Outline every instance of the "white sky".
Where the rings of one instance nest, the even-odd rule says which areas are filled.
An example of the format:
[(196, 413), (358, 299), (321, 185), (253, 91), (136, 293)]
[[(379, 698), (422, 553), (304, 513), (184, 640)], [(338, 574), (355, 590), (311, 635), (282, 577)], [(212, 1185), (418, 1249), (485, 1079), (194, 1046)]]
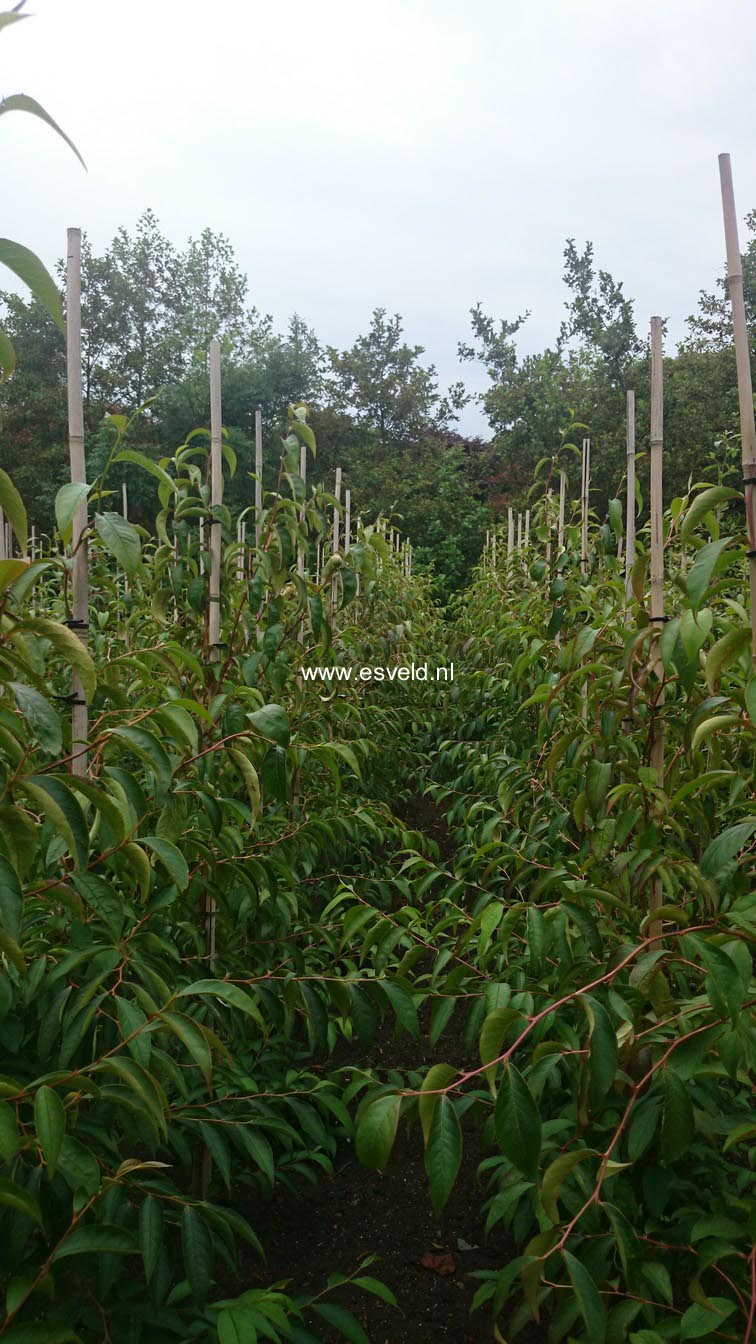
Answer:
[[(471, 387), (485, 381), (456, 359), (457, 341), (469, 335), (468, 310), (478, 299), (495, 317), (533, 310), (520, 339), (523, 351), (554, 343), (567, 291), (561, 281), (564, 238), (594, 241), (597, 263), (623, 281), (643, 331), (654, 311), (670, 319), (670, 338), (680, 338), (701, 287), (711, 288), (724, 260), (716, 154), (730, 151), (740, 216), (756, 205), (756, 143), (753, 138), (756, 7), (748, 0), (362, 0), (128, 0), (30, 0), (32, 17), (0, 33), (0, 94), (27, 92), (36, 97), (76, 141), (88, 165), (86, 174), (63, 143), (39, 123), (15, 114), (0, 119), (3, 194), (0, 233), (32, 246), (50, 266), (65, 250), (65, 227), (80, 224), (98, 250), (152, 206), (165, 233), (179, 246), (206, 225), (229, 236), (250, 282), (250, 300), (282, 326), (296, 309), (330, 345), (350, 345), (377, 305), (403, 314), (407, 340), (425, 346), (444, 383), (463, 376)], [(467, 411), (461, 427), (472, 434), (485, 428), (477, 411)]]

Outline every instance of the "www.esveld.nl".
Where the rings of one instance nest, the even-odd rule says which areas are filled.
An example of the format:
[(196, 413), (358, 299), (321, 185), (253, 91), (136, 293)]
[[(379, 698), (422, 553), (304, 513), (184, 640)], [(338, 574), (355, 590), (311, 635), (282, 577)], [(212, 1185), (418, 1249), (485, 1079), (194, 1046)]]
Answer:
[(430, 680), (450, 682), (454, 680), (454, 663), (430, 669), (428, 663), (413, 664), (407, 665), (397, 665), (392, 667), (372, 666), (330, 666), (300, 667), (300, 674), (304, 680), (331, 682), (335, 681), (388, 682), (400, 681), (404, 682), (415, 681), (425, 682)]

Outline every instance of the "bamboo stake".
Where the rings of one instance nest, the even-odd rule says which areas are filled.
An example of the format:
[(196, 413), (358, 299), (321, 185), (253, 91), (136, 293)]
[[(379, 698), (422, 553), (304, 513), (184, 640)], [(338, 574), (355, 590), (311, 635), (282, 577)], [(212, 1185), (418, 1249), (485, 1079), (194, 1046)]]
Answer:
[(529, 548), (530, 520), (530, 509), (527, 509), (525, 515), (524, 545), (526, 552)]
[(508, 507), (508, 526), (507, 549), (507, 556), (508, 560), (511, 559), (514, 548), (514, 516), (512, 507)]
[(520, 553), (522, 546), (522, 514), (518, 512), (517, 519), (517, 549)]
[[(81, 231), (77, 228), (69, 228), (67, 237), (66, 332), (67, 394), (71, 482), (86, 482), (81, 361)], [(86, 534), (88, 517), (86, 500), (75, 512), (72, 530), (72, 618), (69, 624), (84, 645), (88, 639), (89, 570)], [(88, 769), (87, 743), (88, 735), (88, 709), (79, 675), (74, 672), (72, 684), (72, 745), (71, 774), (85, 777)]]
[(344, 551), (345, 555), (350, 552), (351, 542), (351, 490), (346, 488), (345, 495), (345, 512), (344, 535)]
[[(658, 689), (652, 708), (650, 762), (657, 775), (660, 789), (664, 787), (664, 725), (659, 713), (664, 704), (665, 694), (663, 664), (660, 657), (660, 634), (664, 619), (664, 563), (663, 530), (662, 463), (663, 445), (663, 369), (661, 317), (651, 317), (651, 416), (650, 439), (650, 507), (651, 547), (650, 574), (650, 618), (654, 628), (651, 653), (651, 665), (659, 683)], [(664, 902), (661, 877), (653, 877), (651, 886), (650, 911), (658, 910)], [(649, 931), (651, 937), (661, 937), (661, 921), (653, 921)]]
[(626, 399), (627, 409), (627, 466), (626, 479), (627, 487), (626, 510), (625, 567), (625, 586), (626, 604), (629, 604), (632, 596), (632, 570), (635, 558), (635, 513), (636, 509), (635, 494), (635, 394), (633, 390), (628, 390)]
[(756, 433), (749, 345), (745, 311), (741, 253), (739, 243), (730, 158), (729, 154), (720, 154), (719, 159), (720, 178), (726, 243), (728, 283), (732, 312), (738, 384), (746, 522), (749, 549), (748, 553), (750, 596), (751, 641), (752, 662), (756, 667)]
[(4, 561), (8, 558), (6, 542), (6, 528), (4, 511), (0, 507), (0, 561)]
[(560, 486), (559, 501), (558, 524), (557, 547), (560, 554), (564, 548), (565, 520), (566, 482), (566, 475), (564, 471), (560, 471)]
[[(299, 473), (303, 484), (306, 488), (307, 468), (307, 450), (305, 444), (300, 444), (300, 464)], [(300, 577), (304, 577), (305, 567), (305, 556), (304, 545), (301, 540), (298, 546), (297, 561), (297, 572)], [(305, 502), (303, 502), (299, 518), (301, 528), (304, 524), (305, 510)], [(302, 636), (302, 627), (300, 623), (299, 635)]]
[(34, 525), (32, 525), (30, 531), (30, 558), (33, 563), (36, 559), (36, 530)]
[(588, 515), (590, 484), (590, 438), (584, 438), (582, 445), (583, 454), (582, 459), (581, 517), (581, 574), (584, 579), (588, 577), (589, 566), (588, 561)]
[(198, 529), (199, 551), (199, 573), (202, 575), (205, 571), (205, 564), (203, 554), (205, 546), (204, 529), (204, 521), (200, 519)]
[[(210, 343), (210, 401), (211, 441), (210, 452), (211, 486), (210, 504), (213, 511), (221, 506), (223, 493), (221, 443), (221, 397), (220, 344), (217, 339)], [(220, 581), (222, 532), (220, 518), (210, 517), (210, 564), (208, 630), (209, 657), (211, 662), (218, 662), (220, 658)]]
[(547, 532), (546, 555), (546, 563), (550, 566), (552, 558), (552, 498), (553, 492), (551, 486), (546, 490), (545, 503), (545, 521)]
[(255, 414), (255, 545), (259, 547), (262, 527), (262, 509), (263, 495), (262, 482), (263, 460), (261, 407), (257, 406)]
[[(333, 511), (333, 522), (332, 553), (335, 557), (339, 553), (340, 545), (340, 509), (342, 474), (342, 468), (337, 466), (335, 480), (335, 498), (336, 502)], [(338, 602), (338, 582), (335, 572), (331, 582), (331, 606), (333, 618), (335, 618)]]

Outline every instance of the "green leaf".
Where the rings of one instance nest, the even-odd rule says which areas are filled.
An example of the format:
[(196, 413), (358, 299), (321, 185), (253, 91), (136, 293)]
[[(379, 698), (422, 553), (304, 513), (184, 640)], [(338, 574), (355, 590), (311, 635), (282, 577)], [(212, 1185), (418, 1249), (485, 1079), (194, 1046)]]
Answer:
[(723, 486), (715, 486), (703, 491), (693, 501), (687, 511), (683, 520), (680, 534), (683, 541), (690, 537), (698, 524), (704, 517), (719, 505), (729, 500), (738, 498), (742, 500), (742, 494), (736, 490)]
[(249, 721), (260, 735), (282, 747), (287, 747), (290, 739), (290, 728), (288, 718), (283, 708), (276, 704), (266, 704), (249, 715)]
[(437, 1216), (446, 1204), (457, 1177), (462, 1158), (462, 1136), (459, 1120), (454, 1104), (448, 1095), (441, 1095), (434, 1109), (425, 1151), (425, 1168), (428, 1176), (432, 1203)]
[(25, 1189), (12, 1180), (0, 1177), (0, 1204), (11, 1208), (28, 1216), (41, 1227), (43, 1226), (41, 1211), (37, 1200)]
[(430, 1123), (433, 1119), (433, 1113), (440, 1099), (439, 1089), (448, 1085), (457, 1074), (456, 1068), (452, 1068), (451, 1064), (432, 1064), (421, 1083), (417, 1106), (422, 1132), (422, 1141), (427, 1142), (430, 1131)]
[(374, 1169), (383, 1170), (387, 1165), (395, 1139), (401, 1104), (401, 1097), (393, 1092), (376, 1098), (365, 1107), (358, 1120), (355, 1139), (355, 1149), (358, 1159), (364, 1166)]
[(146, 1283), (150, 1282), (155, 1271), (163, 1244), (164, 1230), (164, 1221), (161, 1201), (149, 1194), (141, 1204), (139, 1219), (139, 1242), (143, 1260)]
[(209, 1086), (212, 1069), (212, 1056), (206, 1039), (200, 1028), (189, 1018), (184, 1015), (170, 1012), (160, 1012), (158, 1016), (183, 1044), (189, 1055), (200, 1070)]
[(97, 513), (95, 517), (95, 527), (106, 548), (130, 578), (134, 577), (139, 566), (141, 555), (141, 543), (139, 534), (133, 524), (116, 513)]
[(398, 1024), (417, 1040), (421, 1039), (416, 1005), (409, 989), (404, 985), (394, 981), (382, 980), (381, 986), (394, 1011)]
[(34, 618), (25, 620), (25, 630), (35, 633), (50, 641), (58, 654), (78, 673), (85, 698), (89, 701), (94, 696), (96, 688), (96, 676), (93, 662), (83, 643), (71, 630), (57, 622), (43, 618)]
[(50, 1180), (54, 1177), (62, 1147), (66, 1128), (66, 1111), (56, 1092), (48, 1086), (41, 1086), (36, 1093), (34, 1103), (34, 1117), (37, 1137), (45, 1159)]
[(13, 559), (0, 561), (0, 594), (4, 593), (15, 584), (15, 582), (29, 571), (29, 566), (26, 560), (19, 559)]
[(395, 1296), (388, 1286), (371, 1276), (361, 1275), (350, 1280), (351, 1284), (364, 1290), (378, 1297), (388, 1304), (397, 1307), (399, 1305)]
[(562, 1254), (576, 1297), (586, 1329), (588, 1344), (604, 1344), (606, 1329), (606, 1317), (603, 1303), (593, 1279), (587, 1270), (575, 1256), (563, 1249)]
[(228, 754), (238, 768), (246, 786), (253, 820), (257, 818), (260, 812), (261, 804), (261, 787), (259, 777), (255, 768), (252, 763), (245, 755), (243, 751), (237, 748), (230, 748)]
[(155, 735), (141, 727), (130, 726), (112, 728), (109, 733), (109, 740), (123, 743), (146, 763), (154, 773), (158, 792), (162, 795), (168, 792), (172, 775), (172, 767), (170, 759), (161, 743)]
[(220, 1312), (217, 1322), (218, 1344), (256, 1344), (258, 1337), (256, 1324), (259, 1319), (255, 1312), (242, 1308), (227, 1308)]
[(175, 493), (177, 489), (177, 484), (159, 464), (153, 461), (143, 453), (130, 449), (125, 449), (118, 452), (113, 459), (113, 463), (128, 462), (137, 465), (160, 481), (170, 493)]
[(28, 546), (27, 513), (21, 497), (11, 479), (5, 471), (0, 468), (0, 507), (4, 512), (17, 539), (20, 550), (25, 554)]
[[(60, 136), (74, 153), (86, 170), (86, 165), (76, 146), (47, 112), (34, 98), (23, 94), (16, 94), (3, 99), (0, 103), (0, 115), (14, 110), (24, 112), (40, 119), (48, 125), (56, 134)], [(37, 298), (41, 297), (34, 291)], [(62, 326), (62, 321), (57, 324)], [(44, 301), (40, 298), (40, 302)]]
[(47, 1322), (43, 1324), (23, 1323), (13, 1324), (3, 1335), (4, 1344), (51, 1344), (82, 1344), (81, 1337), (65, 1326), (55, 1326)]
[(186, 860), (177, 847), (169, 841), (156, 837), (147, 836), (141, 838), (141, 843), (148, 848), (160, 859), (179, 891), (183, 892), (189, 884), (189, 869)]
[(54, 756), (60, 756), (62, 749), (62, 729), (59, 716), (43, 695), (33, 688), (21, 682), (9, 682), (9, 687), (13, 693), (17, 706), (28, 724), (31, 731), (45, 751)]
[(6, 1102), (0, 1102), (0, 1159), (4, 1162), (9, 1162), (17, 1153), (21, 1145), (21, 1138), (16, 1119), (15, 1108)]
[(709, 587), (718, 560), (722, 552), (729, 543), (729, 539), (721, 539), (707, 544), (698, 551), (691, 567), (686, 576), (686, 585), (691, 607), (695, 610), (700, 606)]
[(88, 1148), (68, 1134), (64, 1140), (58, 1163), (58, 1170), (74, 1193), (82, 1190), (86, 1196), (91, 1196), (99, 1190), (101, 1182), (101, 1172), (97, 1160)]
[(688, 1148), (693, 1137), (694, 1127), (692, 1104), (688, 1087), (668, 1065), (664, 1072), (664, 1090), (660, 1136), (662, 1160), (666, 1163), (672, 1163), (684, 1154)]
[(59, 533), (65, 542), (70, 542), (74, 518), (79, 508), (85, 504), (91, 487), (84, 482), (70, 482), (61, 487), (56, 494), (55, 505), (56, 522)]
[(712, 1340), (736, 1308), (736, 1302), (721, 1297), (710, 1297), (711, 1310), (696, 1302), (685, 1312), (680, 1323), (680, 1341), (705, 1338)]
[(592, 1107), (599, 1106), (611, 1088), (618, 1062), (618, 1047), (615, 1031), (608, 1014), (602, 1004), (586, 995), (582, 999), (584, 1008), (588, 1016), (591, 1029), (588, 1063), (589, 1096)]
[(533, 1178), (536, 1174), (541, 1145), (541, 1124), (539, 1112), (525, 1081), (514, 1066), (507, 1063), (499, 1085), (494, 1115), (494, 1125), (497, 1140), (502, 1151), (511, 1163), (526, 1176)]
[(12, 375), (15, 370), (16, 364), (16, 360), (15, 351), (11, 341), (4, 329), (0, 326), (0, 384), (6, 382)]
[(42, 810), (64, 840), (79, 870), (86, 867), (89, 855), (89, 840), (88, 829), (81, 809), (75, 797), (61, 779), (52, 775), (34, 775), (23, 780), (23, 787)]
[(250, 1017), (265, 1031), (266, 1029), (264, 1020), (257, 1004), (249, 994), (236, 985), (224, 980), (212, 979), (206, 979), (192, 984), (183, 988), (176, 996), (178, 998), (197, 995), (202, 996), (207, 995), (219, 998), (224, 1003), (231, 1007), (236, 1008)]
[(499, 1057), (506, 1034), (513, 1024), (522, 1020), (522, 1014), (518, 1009), (506, 1005), (495, 1008), (487, 1014), (482, 1027), (479, 1042), (480, 1063), (491, 1066), (484, 1071), (493, 1093), (495, 1089), (495, 1080), (496, 1068), (493, 1062)]
[(76, 1228), (55, 1250), (51, 1258), (53, 1262), (79, 1254), (93, 1255), (112, 1254), (137, 1254), (137, 1248), (132, 1237), (122, 1228), (106, 1224), (95, 1224)]
[(750, 839), (756, 830), (756, 817), (751, 817), (726, 829), (708, 845), (701, 859), (701, 872), (703, 877), (716, 880), (725, 868)]
[(181, 1232), (183, 1259), (187, 1278), (192, 1294), (198, 1302), (203, 1303), (206, 1299), (211, 1285), (214, 1258), (212, 1241), (207, 1225), (194, 1208), (186, 1204), (182, 1214)]
[(545, 1171), (541, 1185), (541, 1199), (544, 1210), (552, 1223), (559, 1223), (559, 1215), (557, 1203), (563, 1182), (573, 1169), (588, 1157), (596, 1155), (593, 1149), (574, 1149), (559, 1155), (553, 1160)]
[(0, 918), (11, 937), (17, 942), (20, 936), (23, 896), (16, 872), (6, 860), (0, 857)]
[[(4, 238), (0, 238), (0, 263), (9, 268), (31, 291), (35, 299), (42, 305), (63, 332), (64, 328), (60, 293), (51, 276), (42, 262), (34, 253), (24, 246)], [(24, 95), (14, 95), (0, 101), (0, 115), (11, 110), (33, 110), (31, 104), (41, 112), (39, 105)]]
[(344, 1308), (332, 1303), (315, 1301), (312, 1308), (326, 1321), (352, 1344), (371, 1344), (362, 1327), (352, 1314)]
[(151, 1055), (151, 1041), (149, 1033), (144, 1029), (147, 1025), (147, 1017), (139, 1006), (123, 995), (119, 995), (115, 1000), (117, 1014), (122, 1036), (128, 1039), (127, 1048), (135, 1060), (145, 1068), (149, 1067)]

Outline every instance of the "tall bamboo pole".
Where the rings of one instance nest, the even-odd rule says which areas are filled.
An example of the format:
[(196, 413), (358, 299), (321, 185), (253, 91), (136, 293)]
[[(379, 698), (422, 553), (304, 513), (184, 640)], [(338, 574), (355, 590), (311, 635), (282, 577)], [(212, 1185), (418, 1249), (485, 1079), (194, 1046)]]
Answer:
[(519, 553), (522, 548), (522, 513), (518, 511), (517, 520), (517, 549)]
[(510, 559), (513, 553), (514, 547), (514, 515), (512, 507), (508, 507), (508, 524), (507, 547), (507, 558)]
[(547, 565), (551, 565), (552, 555), (552, 500), (553, 492), (551, 486), (546, 490), (545, 501), (545, 523), (547, 532), (546, 555), (546, 561)]
[[(300, 457), (299, 474), (306, 492), (307, 464), (307, 449), (305, 444), (300, 444)], [(297, 554), (297, 572), (300, 577), (304, 577), (305, 567), (305, 556), (304, 543), (300, 541)], [(306, 502), (303, 501), (302, 507), (299, 515), (300, 527), (304, 524)], [(302, 628), (300, 624), (300, 637), (302, 634)]]
[[(81, 363), (81, 230), (70, 227), (67, 234), (66, 343), (68, 420), (71, 482), (86, 482)], [(85, 500), (78, 508), (73, 519), (72, 538), (73, 569), (72, 574), (72, 620), (68, 623), (85, 645), (88, 639), (89, 569), (86, 535), (87, 523), (87, 505)], [(84, 777), (87, 772), (88, 709), (79, 675), (74, 673), (72, 685), (72, 747), (71, 774)]]
[(588, 557), (588, 517), (590, 482), (590, 438), (584, 438), (582, 444), (582, 477), (581, 500), (581, 574), (584, 579), (588, 577), (589, 568)]
[[(211, 444), (210, 448), (211, 490), (210, 498), (211, 510), (216, 511), (222, 503), (223, 486), (222, 475), (220, 343), (217, 339), (210, 343), (210, 400)], [(220, 660), (220, 589), (222, 532), (220, 519), (214, 516), (210, 520), (210, 563), (208, 633), (209, 655), (212, 663)]]
[(751, 643), (752, 661), (756, 667), (756, 433), (749, 344), (745, 312), (742, 265), (738, 234), (730, 158), (729, 154), (720, 154), (719, 165), (726, 245), (728, 283), (732, 312), (738, 384), (746, 521), (749, 549), (748, 553), (750, 593)]
[[(210, 401), (210, 499), (212, 514), (210, 525), (210, 558), (208, 632), (209, 658), (212, 663), (220, 662), (220, 612), (222, 527), (220, 518), (215, 516), (221, 505), (223, 494), (220, 342), (216, 338), (210, 342), (209, 357)], [(212, 975), (216, 963), (216, 938), (217, 902), (207, 890), (202, 898), (204, 921), (205, 949), (208, 966)], [(207, 1195), (211, 1175), (212, 1161), (208, 1148), (203, 1148), (201, 1158), (201, 1187), (203, 1198)]]
[(263, 492), (262, 483), (263, 461), (262, 434), (261, 406), (257, 406), (255, 415), (255, 545), (259, 546), (260, 542), (262, 525), (262, 510)]
[(628, 390), (626, 395), (627, 415), (626, 433), (627, 437), (627, 459), (626, 482), (627, 487), (626, 510), (625, 565), (625, 585), (626, 603), (629, 604), (632, 594), (632, 570), (635, 558), (635, 538), (636, 534), (635, 517), (636, 510), (635, 493), (635, 394), (633, 390)]
[[(342, 476), (342, 468), (337, 466), (335, 478), (335, 503), (333, 511), (332, 553), (335, 557), (339, 553), (340, 545), (340, 511)], [(335, 619), (338, 602), (338, 583), (337, 576), (334, 572), (331, 584), (331, 604), (332, 614)]]
[(560, 554), (564, 548), (565, 520), (566, 482), (566, 475), (564, 471), (560, 471), (560, 484), (559, 501), (558, 524), (557, 547)]
[[(664, 620), (664, 569), (662, 467), (663, 443), (663, 367), (661, 317), (651, 317), (651, 405), (650, 444), (650, 518), (651, 540), (650, 583), (650, 618), (654, 628), (651, 655), (651, 664), (659, 685), (652, 708), (650, 762), (657, 775), (660, 789), (664, 787), (664, 726), (659, 711), (663, 708), (665, 696), (663, 664), (660, 655), (660, 635)], [(661, 878), (653, 877), (649, 907), (652, 912), (659, 909), (663, 903), (663, 891)], [(661, 936), (661, 922), (655, 920), (650, 927), (650, 937)]]
[(351, 491), (348, 487), (345, 492), (345, 511), (344, 534), (344, 551), (345, 555), (349, 553), (351, 545)]

